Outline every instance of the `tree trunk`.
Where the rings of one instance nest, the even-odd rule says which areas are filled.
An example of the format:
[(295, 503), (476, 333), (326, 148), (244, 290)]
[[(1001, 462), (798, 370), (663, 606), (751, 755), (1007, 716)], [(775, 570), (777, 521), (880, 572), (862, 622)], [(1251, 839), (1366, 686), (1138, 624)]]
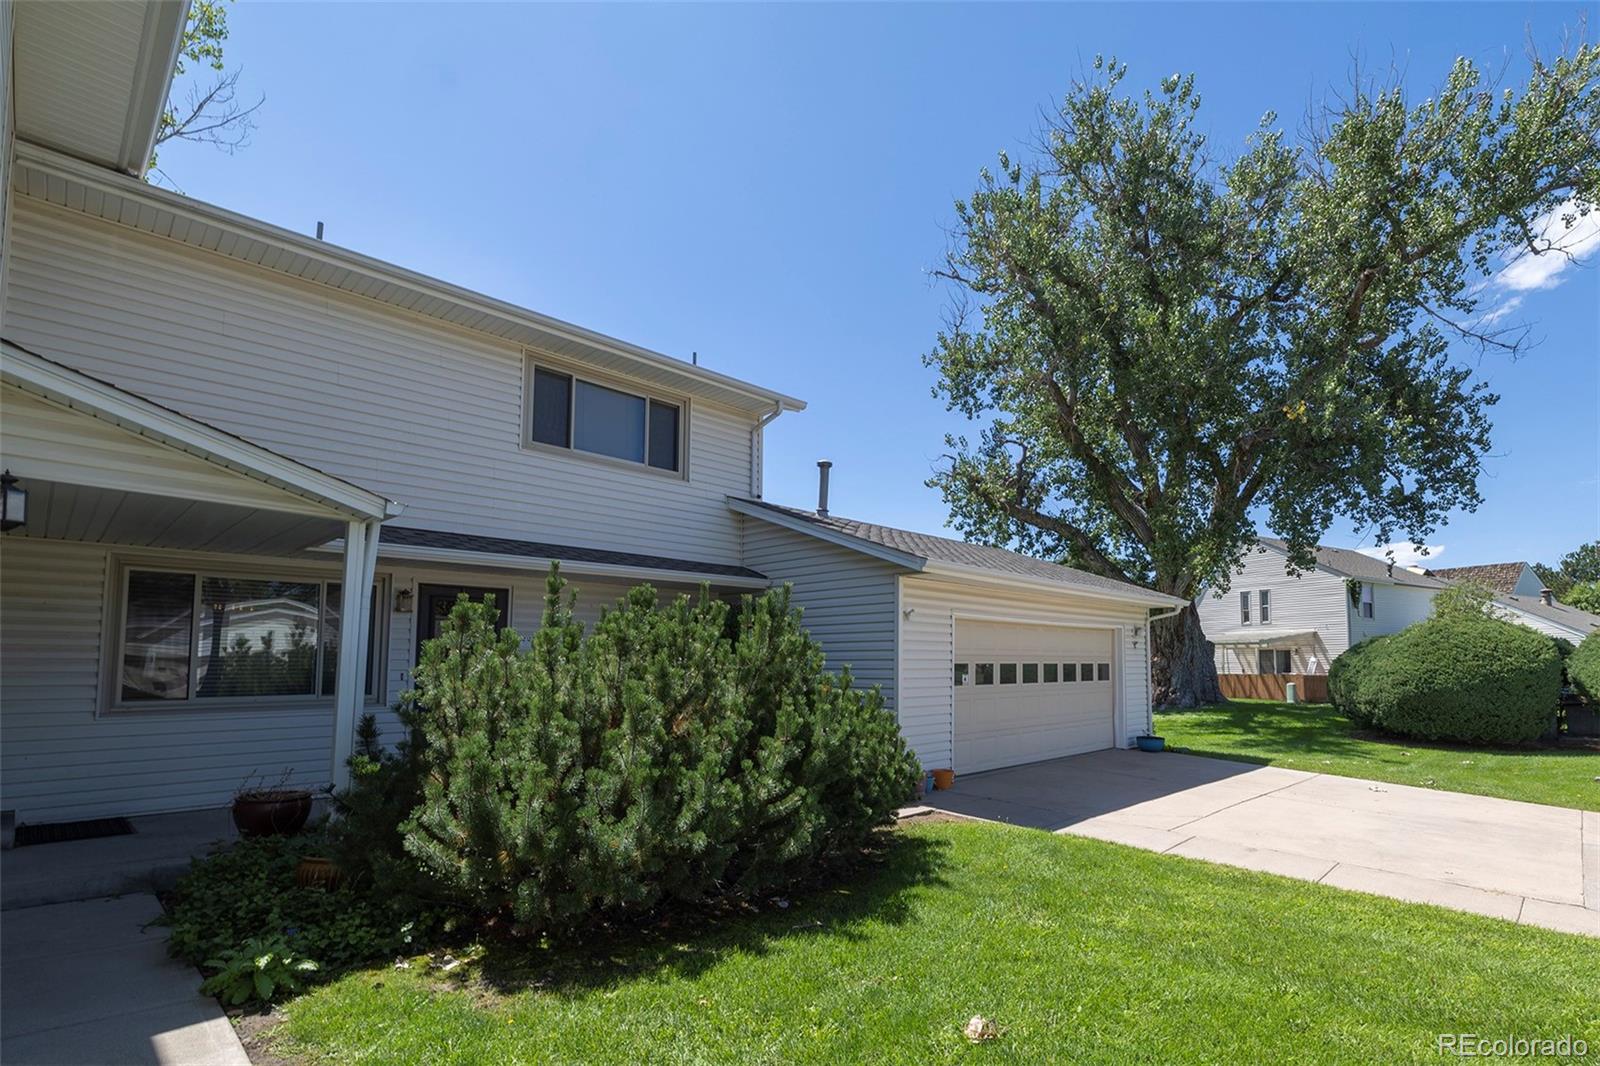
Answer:
[(1150, 647), (1152, 661), (1153, 703), (1159, 706), (1193, 707), (1222, 701), (1215, 667), (1214, 646), (1204, 635), (1194, 603), (1190, 603), (1180, 614), (1152, 623)]

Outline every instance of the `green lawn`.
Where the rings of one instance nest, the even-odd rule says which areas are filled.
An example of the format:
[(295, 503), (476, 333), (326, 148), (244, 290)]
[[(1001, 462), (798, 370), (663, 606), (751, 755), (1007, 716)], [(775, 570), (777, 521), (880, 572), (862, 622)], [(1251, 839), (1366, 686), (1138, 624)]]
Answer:
[(1361, 735), (1351, 722), (1328, 705), (1243, 700), (1193, 710), (1157, 712), (1156, 730), (1174, 750), (1311, 771), (1600, 811), (1600, 751), (1576, 749), (1474, 747), (1376, 738)]
[[(494, 952), (452, 971), (382, 968), (356, 973), (287, 1004), (284, 1023), (267, 1038), (275, 1052), (299, 1059), (344, 1063), (691, 1062), (775, 1063), (1100, 1062), (1437, 1062), (1436, 1033), (1572, 1035), (1600, 1048), (1600, 1018), (1594, 1009), (1600, 969), (1597, 941), (1083, 839), (976, 823), (912, 824), (898, 834), (882, 859), (828, 888), (713, 925), (590, 939), (586, 950)], [(975, 1012), (1003, 1027), (999, 1040), (975, 1047), (959, 1034)]]

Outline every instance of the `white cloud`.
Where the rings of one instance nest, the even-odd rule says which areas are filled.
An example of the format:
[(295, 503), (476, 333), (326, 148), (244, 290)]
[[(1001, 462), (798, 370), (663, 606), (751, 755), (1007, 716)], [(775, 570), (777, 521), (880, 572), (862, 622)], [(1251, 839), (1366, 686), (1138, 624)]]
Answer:
[(1488, 326), (1511, 314), (1517, 310), (1523, 302), (1523, 296), (1517, 295), (1506, 299), (1480, 317), (1477, 323), (1479, 327)]
[[(1600, 207), (1591, 207), (1587, 214), (1579, 215), (1577, 201), (1568, 200), (1555, 210), (1538, 219), (1534, 225), (1534, 246), (1541, 250), (1538, 255), (1525, 248), (1509, 259), (1495, 280), (1498, 288), (1513, 292), (1523, 292), (1549, 288), (1560, 283), (1564, 271), (1578, 261), (1600, 249)], [(1570, 227), (1565, 216), (1574, 216)]]
[(1414, 566), (1429, 568), (1436, 566), (1439, 558), (1445, 550), (1444, 545), (1420, 545), (1409, 542), (1393, 542), (1387, 544), (1356, 549), (1362, 554), (1386, 562), (1392, 558), (1394, 565), (1405, 567)]

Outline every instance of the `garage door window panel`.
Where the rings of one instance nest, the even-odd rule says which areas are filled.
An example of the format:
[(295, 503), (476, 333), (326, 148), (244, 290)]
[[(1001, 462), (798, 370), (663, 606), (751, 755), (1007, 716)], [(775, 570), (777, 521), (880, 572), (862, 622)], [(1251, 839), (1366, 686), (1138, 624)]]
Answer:
[(1047, 684), (1057, 683), (1059, 679), (1059, 664), (1054, 662), (1043, 663), (1043, 682)]
[(1039, 684), (1039, 663), (1030, 663), (1022, 664), (1022, 682), (1025, 684)]
[(1000, 666), (1000, 675), (999, 680), (1001, 685), (1009, 685), (1017, 683), (1018, 675), (1018, 663), (1002, 663)]
[(995, 684), (995, 663), (980, 663), (975, 665), (975, 681), (978, 686), (989, 686)]

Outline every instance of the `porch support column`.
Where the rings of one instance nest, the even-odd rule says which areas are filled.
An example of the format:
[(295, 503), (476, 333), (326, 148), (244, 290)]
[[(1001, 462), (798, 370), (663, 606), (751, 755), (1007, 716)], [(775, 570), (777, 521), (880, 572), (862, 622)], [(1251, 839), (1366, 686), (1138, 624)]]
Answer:
[(381, 524), (378, 520), (348, 522), (344, 544), (344, 561), (336, 690), (331, 780), (336, 790), (346, 790), (351, 783), (348, 762), (353, 752), (354, 729), (364, 702), (366, 650), (370, 637), (369, 599), (374, 577)]

